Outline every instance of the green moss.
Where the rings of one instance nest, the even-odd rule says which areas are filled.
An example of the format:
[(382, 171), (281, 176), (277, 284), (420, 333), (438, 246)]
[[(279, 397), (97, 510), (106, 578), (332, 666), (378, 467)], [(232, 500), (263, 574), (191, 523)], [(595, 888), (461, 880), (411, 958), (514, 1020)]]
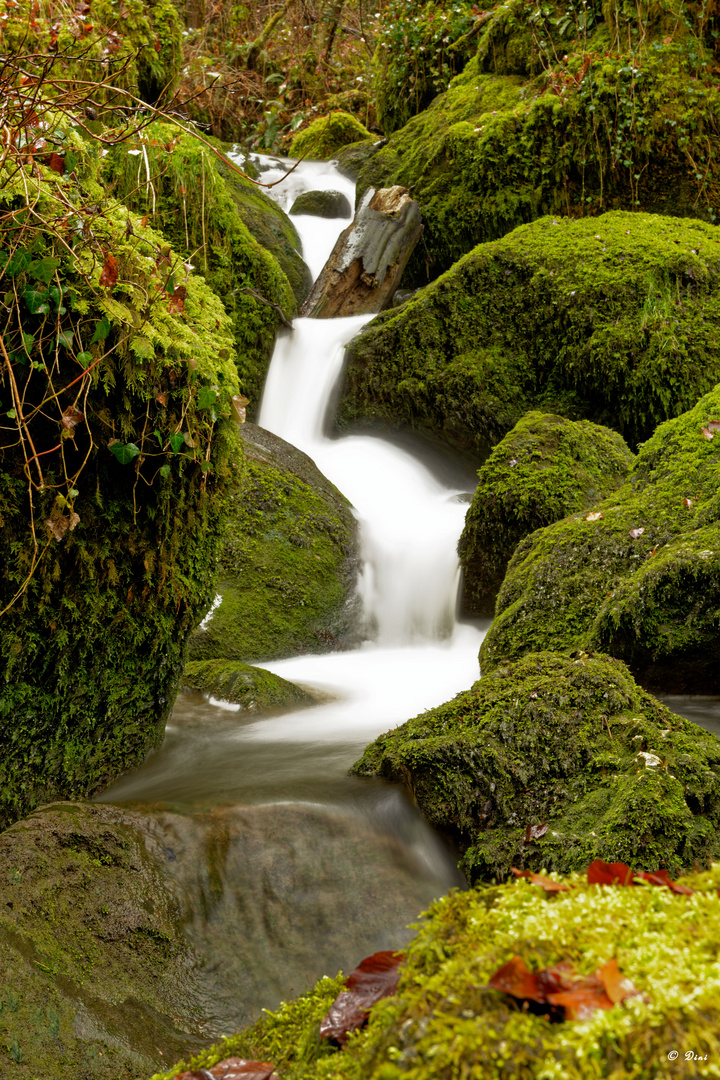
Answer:
[[(520, 542), (497, 600), (497, 617), (481, 648), (481, 666), (486, 672), (502, 661), (536, 649), (600, 648), (622, 658), (642, 684), (669, 692), (718, 693), (719, 660), (716, 614), (720, 595), (720, 557), (718, 553), (718, 479), (720, 468), (716, 438), (704, 438), (701, 428), (720, 416), (720, 388), (714, 389), (690, 411), (660, 427), (641, 448), (629, 478), (617, 492), (597, 505), (603, 518), (590, 522), (578, 515), (543, 529)], [(634, 539), (630, 534), (631, 528), (644, 530)]]
[(630, 445), (649, 434), (658, 423), (690, 407), (720, 379), (717, 332), (720, 315), (720, 254), (716, 228), (701, 222), (613, 211), (591, 221), (546, 217), (493, 242), (478, 246), (435, 282), (419, 291), (403, 307), (376, 317), (352, 343), (339, 417), (345, 422), (377, 416), (387, 422), (429, 429), (456, 444), (484, 449), (501, 439), (529, 408), (540, 408), (576, 419), (587, 418), (620, 431)]
[(286, 680), (263, 669), (234, 661), (210, 660), (189, 662), (186, 666), (180, 684), (186, 688), (199, 690), (229, 702), (239, 704), (247, 711), (252, 712), (286, 709), (295, 709), (300, 706), (314, 704), (315, 700), (310, 694)]
[[(521, 660), (500, 667), (448, 703), (429, 711), (377, 739), (353, 768), (356, 774), (403, 781), (432, 825), (453, 834), (463, 854), (462, 866), (471, 881), (506, 876), (513, 865), (532, 869), (579, 870), (598, 857), (610, 861), (622, 860), (647, 871), (664, 864), (675, 874), (720, 853), (717, 828), (720, 817), (720, 744), (715, 737), (672, 713), (636, 685), (624, 665), (607, 657), (533, 652)], [(543, 839), (525, 843), (527, 826), (549, 824)], [(655, 754), (656, 766), (646, 765), (641, 753)]]
[(532, 412), (527, 414), (495, 448), (478, 473), (479, 483), (467, 516), (458, 547), (463, 573), (463, 610), (466, 615), (493, 615), (496, 596), (505, 575), (507, 564), (519, 541), (537, 529), (578, 511), (587, 510), (618, 487), (625, 478), (634, 458), (621, 437), (614, 432), (585, 421), (573, 422), (554, 415)]
[[(25, 426), (13, 438), (7, 389), (2, 390), (5, 433), (0, 446), (0, 524), (5, 555), (0, 573), (3, 631), (0, 641), (0, 822), (6, 824), (52, 798), (89, 796), (141, 760), (161, 739), (183, 664), (186, 638), (210, 602), (230, 450), (235, 444), (235, 427), (218, 413), (229, 415), (229, 398), (237, 388), (230, 323), (220, 303), (201, 278), (187, 274), (182, 312), (175, 310), (162, 290), (156, 260), (146, 253), (161, 250), (162, 238), (108, 197), (95, 178), (98, 163), (92, 148), (67, 131), (65, 149), (77, 158), (72, 175), (10, 176), (10, 159), (0, 180), (3, 209), (32, 199), (36, 216), (25, 221), (21, 215), (3, 217), (0, 272), (3, 277), (4, 335), (14, 379), (22, 385)], [(102, 241), (90, 230), (72, 247), (41, 223), (62, 216), (68, 204), (77, 204), (80, 224), (102, 213)], [(119, 276), (115, 287), (98, 284), (106, 250), (113, 252)], [(29, 437), (42, 456), (27, 464), (23, 449)], [(69, 429), (61, 416), (70, 405), (81, 419)], [(109, 446), (119, 443), (127, 454), (123, 465)], [(167, 248), (168, 267), (181, 261)], [(59, 539), (47, 523), (65, 527)]]
[[(694, 896), (678, 896), (663, 888), (588, 886), (581, 875), (569, 877), (570, 891), (550, 896), (525, 881), (452, 893), (431, 905), (408, 949), (397, 995), (373, 1007), (369, 1026), (353, 1038), (345, 1051), (333, 1051), (325, 1045), (313, 1054), (319, 1020), (340, 986), (324, 979), (308, 994), (265, 1016), (258, 1025), (185, 1063), (185, 1067), (209, 1067), (231, 1053), (275, 1062), (284, 1080), (457, 1080), (474, 1075), (493, 1080), (540, 1077), (550, 1080), (616, 1080), (660, 1080), (668, 1076), (668, 1052), (678, 1050), (671, 1075), (685, 1078), (714, 1076), (720, 1051), (716, 953), (720, 942), (720, 867), (682, 879), (698, 891)], [(582, 1022), (553, 1023), (518, 1007), (511, 999), (487, 986), (491, 975), (516, 954), (533, 970), (569, 960), (580, 974), (590, 974), (613, 958), (641, 993)], [(152, 1080), (171, 1080), (175, 1070), (156, 1075)], [(685, 1060), (686, 1051), (698, 1059)]]
[(353, 214), (352, 208), (348, 199), (342, 192), (328, 190), (324, 191), (307, 191), (300, 194), (294, 201), (290, 211), (291, 215), (310, 215), (328, 219), (343, 218), (350, 218)]
[(190, 658), (259, 661), (290, 656), (300, 651), (320, 652), (332, 648), (352, 632), (354, 610), (351, 604), (358, 564), (357, 526), (347, 501), (319, 472), (305, 455), (263, 430), (247, 424), (243, 430), (245, 461), (230, 500), (217, 589), (223, 600), (205, 629), (197, 631), (190, 644)]
[(295, 158), (306, 157), (317, 160), (325, 160), (334, 156), (337, 151), (345, 146), (371, 137), (369, 132), (362, 123), (349, 113), (337, 110), (315, 120), (306, 128), (298, 132), (293, 139), (289, 150), (290, 156)]
[[(113, 149), (104, 173), (118, 196), (137, 212), (148, 216), (176, 250), (188, 257), (224, 304), (232, 323), (240, 385), (253, 410), (257, 407), (281, 317), (274, 304), (290, 319), (298, 308), (290, 283), (279, 263), (280, 258), (292, 276), (297, 293), (302, 296), (307, 272), (294, 245), (300, 246), (292, 223), (264, 193), (223, 164), (209, 148), (188, 134), (180, 136), (171, 125), (155, 123), (145, 129), (141, 138)], [(149, 184), (143, 156), (147, 153), (150, 176)], [(250, 289), (265, 299), (265, 303), (246, 290)]]

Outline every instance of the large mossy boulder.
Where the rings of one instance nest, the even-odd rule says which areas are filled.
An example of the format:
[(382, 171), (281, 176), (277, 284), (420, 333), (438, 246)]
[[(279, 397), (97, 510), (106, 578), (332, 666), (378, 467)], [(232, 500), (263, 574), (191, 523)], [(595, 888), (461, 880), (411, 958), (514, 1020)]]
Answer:
[[(7, 212), (0, 222), (4, 366), (0, 452), (0, 525), (4, 555), (0, 568), (0, 823), (7, 824), (54, 797), (88, 797), (140, 762), (161, 739), (184, 663), (186, 640), (211, 601), (230, 457), (239, 454), (235, 425), (229, 419), (237, 384), (230, 319), (203, 279), (189, 271), (178, 294), (169, 278), (180, 259), (149, 226), (107, 196), (98, 179), (97, 145), (81, 138), (55, 115), (52, 119), (64, 136), (61, 168), (36, 160), (31, 172), (9, 152), (0, 171), (0, 204)], [(76, 207), (72, 248), (62, 225), (69, 205)]]
[(720, 426), (720, 386), (716, 388), (687, 413), (660, 426), (640, 450), (628, 479), (617, 491), (594, 508), (600, 519), (577, 514), (533, 534), (519, 544), (497, 600), (497, 616), (481, 648), (481, 668), (485, 674), (505, 661), (539, 649), (600, 649), (623, 659), (643, 686), (665, 693), (720, 693)]
[(493, 450), (478, 472), (479, 481), (458, 546), (463, 575), (462, 610), (467, 617), (494, 615), (496, 597), (502, 583), (508, 563), (519, 541), (537, 529), (581, 510), (587, 510), (621, 485), (633, 461), (633, 456), (618, 433), (586, 421), (573, 422), (557, 415), (529, 412)]
[(196, 690), (230, 703), (240, 705), (243, 711), (251, 713), (263, 713), (297, 709), (315, 703), (315, 699), (308, 693), (294, 684), (264, 669), (235, 661), (218, 660), (190, 661), (184, 669), (181, 685), (186, 689)]
[(371, 137), (370, 131), (354, 116), (343, 110), (335, 110), (316, 119), (306, 128), (298, 132), (293, 139), (288, 153), (294, 158), (308, 158), (312, 160), (326, 160), (333, 157), (338, 150), (345, 146)]
[(619, 209), (715, 219), (720, 211), (720, 194), (709, 169), (717, 148), (720, 91), (714, 78), (713, 23), (689, 4), (680, 6), (675, 23), (654, 4), (652, 16), (609, 3), (591, 13), (589, 28), (585, 11), (538, 14), (519, 0), (496, 5), (483, 20), (476, 53), (450, 87), (367, 159), (359, 172), (360, 189), (398, 184), (408, 187), (420, 205), (425, 225), (424, 244), (407, 268), (404, 285), (423, 285), (479, 243), (495, 239), (520, 225), (548, 213), (584, 216)]
[[(345, 978), (325, 978), (296, 1000), (264, 1015), (255, 1025), (184, 1062), (187, 1069), (209, 1068), (231, 1056), (272, 1062), (284, 1080), (452, 1080), (465, 1075), (491, 1080), (529, 1078), (666, 1080), (670, 1075), (683, 1078), (710, 1077), (720, 1050), (716, 958), (720, 943), (720, 864), (681, 880), (695, 895), (677, 895), (666, 888), (588, 885), (584, 873), (564, 880), (565, 890), (551, 895), (526, 880), (450, 893), (426, 911), (404, 957), (397, 995), (372, 1006), (369, 1025), (354, 1036), (345, 1050), (317, 1037), (321, 1021), (345, 984)], [(579, 975), (590, 976), (612, 959), (640, 993), (606, 1011), (599, 1010), (578, 1021), (555, 1022), (489, 986), (490, 978), (516, 955), (533, 971), (569, 962)], [(153, 1080), (172, 1080), (180, 1067), (154, 1075)]]
[(534, 652), (513, 663), (503, 665), (446, 704), (426, 712), (375, 740), (352, 769), (356, 775), (381, 777), (404, 783), (431, 824), (453, 836), (463, 854), (461, 865), (470, 881), (507, 877), (512, 866), (539, 871), (542, 867), (565, 872), (583, 869), (595, 858), (629, 863), (637, 869), (652, 870), (665, 865), (673, 874), (720, 855), (720, 740), (688, 721), (675, 715), (637, 685), (621, 662), (599, 655)]
[(341, 423), (379, 421), (426, 430), (456, 445), (484, 450), (499, 441), (531, 407), (605, 425), (619, 431), (632, 447), (659, 423), (689, 408), (720, 379), (720, 266), (717, 228), (703, 222), (616, 211), (595, 219), (542, 218), (496, 241), (478, 246), (435, 282), (418, 291), (401, 308), (379, 315), (349, 344), (349, 360), (339, 412)]
[(278, 437), (252, 424), (242, 426), (243, 456), (230, 503), (221, 555), (217, 594), (222, 599), (209, 620), (191, 639), (189, 653), (191, 660), (221, 659), (255, 662), (295, 655), (299, 652), (323, 652), (355, 638), (355, 608), (353, 601), (359, 563), (358, 527), (349, 504), (342, 494), (322, 475), (308, 456)]
[(104, 170), (105, 180), (131, 209), (146, 217), (183, 257), (174, 269), (179, 285), (184, 277), (183, 261), (189, 261), (222, 301), (232, 322), (240, 389), (250, 400), (251, 413), (257, 408), (278, 328), (297, 311), (298, 298), (304, 298), (311, 285), (310, 272), (302, 260), (300, 241), (290, 219), (265, 193), (243, 177), (241, 168), (192, 135), (180, 133), (171, 124), (153, 123), (138, 136), (113, 148)]

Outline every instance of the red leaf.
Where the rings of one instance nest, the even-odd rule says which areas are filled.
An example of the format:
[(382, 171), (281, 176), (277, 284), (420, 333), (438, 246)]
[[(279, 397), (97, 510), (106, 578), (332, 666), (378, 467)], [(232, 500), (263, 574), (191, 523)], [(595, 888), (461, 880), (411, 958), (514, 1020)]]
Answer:
[(613, 1007), (613, 1003), (607, 995), (604, 987), (600, 981), (591, 976), (571, 990), (548, 994), (548, 1002), (553, 1005), (564, 1007), (566, 1020), (586, 1020), (591, 1018), (594, 1012), (599, 1009), (607, 1010)]
[(632, 885), (634, 875), (632, 869), (625, 864), (620, 862), (609, 864), (597, 858), (589, 866), (587, 872), (588, 884), (617, 885)]
[(367, 1022), (369, 1009), (378, 1001), (395, 993), (399, 976), (399, 966), (405, 954), (389, 951), (380, 951), (365, 959), (348, 976), (345, 990), (340, 993), (320, 1024), (320, 1037), (332, 1039), (345, 1046), (348, 1035), (362, 1027)]
[(175, 287), (174, 291), (170, 298), (168, 305), (168, 312), (175, 313), (181, 313), (184, 309), (185, 301), (187, 297), (187, 288), (182, 285)]
[(116, 261), (113, 255), (103, 249), (104, 265), (100, 275), (99, 282), (100, 287), (112, 287), (118, 281), (118, 269)]
[(604, 965), (597, 973), (604, 987), (606, 994), (612, 1003), (618, 1003), (629, 997), (636, 995), (640, 992), (629, 979), (620, 972), (617, 961), (614, 957)]
[(212, 1077), (216, 1080), (279, 1080), (271, 1063), (244, 1059), (232, 1057), (216, 1064), (213, 1068), (176, 1074), (173, 1080), (207, 1080)]
[(675, 882), (670, 878), (668, 873), (665, 869), (661, 869), (654, 872), (639, 872), (636, 876), (644, 880), (653, 885), (669, 888), (673, 892), (677, 894), (694, 895), (694, 890), (688, 887)]
[(537, 974), (530, 971), (520, 957), (514, 955), (507, 963), (499, 968), (491, 977), (488, 984), (491, 988), (506, 993), (523, 1000), (531, 1000), (542, 1004), (547, 1001), (546, 990), (539, 981)]
[(720, 431), (720, 421), (714, 420), (708, 421), (707, 428), (708, 430), (714, 433)]
[(644, 534), (645, 528), (643, 527), (634, 528), (629, 531), (630, 538), (637, 539)]
[(511, 872), (518, 878), (524, 878), (529, 880), (531, 884), (540, 886), (544, 889), (546, 893), (555, 893), (569, 891), (569, 887), (565, 884), (553, 881), (550, 879), (529, 871), (521, 871), (515, 868), (511, 868)]
[(57, 153), (53, 152), (44, 159), (44, 164), (45, 164), (58, 173), (62, 175), (64, 171), (64, 158)]
[(711, 440), (714, 438), (714, 431), (710, 430), (706, 427), (702, 426), (701, 429), (702, 434), (706, 440)]

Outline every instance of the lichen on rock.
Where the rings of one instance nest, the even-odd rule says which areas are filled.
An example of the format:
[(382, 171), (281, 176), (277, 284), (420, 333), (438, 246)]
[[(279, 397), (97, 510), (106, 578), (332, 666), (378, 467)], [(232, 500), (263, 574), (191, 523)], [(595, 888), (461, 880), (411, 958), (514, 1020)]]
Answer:
[(461, 610), (467, 616), (494, 615), (495, 599), (504, 578), (508, 562), (520, 540), (537, 529), (571, 514), (590, 509), (623, 482), (634, 458), (618, 433), (586, 421), (570, 421), (555, 415), (530, 411), (493, 450), (478, 472), (479, 481), (458, 546), (463, 575)]

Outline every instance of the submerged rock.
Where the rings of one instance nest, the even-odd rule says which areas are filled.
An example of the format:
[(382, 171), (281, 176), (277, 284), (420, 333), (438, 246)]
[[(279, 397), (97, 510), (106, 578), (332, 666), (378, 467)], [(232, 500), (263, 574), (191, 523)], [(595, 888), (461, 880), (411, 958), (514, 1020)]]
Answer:
[(356, 212), (353, 222), (341, 234), (311, 292), (301, 309), (301, 315), (316, 318), (329, 318), (378, 312), (389, 306), (411, 253), (422, 232), (419, 209), (404, 187), (368, 191)]
[(241, 705), (242, 709), (252, 713), (293, 709), (314, 704), (316, 699), (296, 685), (264, 669), (235, 661), (220, 660), (191, 661), (186, 665), (181, 682), (183, 687), (204, 692), (222, 700)]
[(589, 509), (623, 483), (634, 457), (618, 433), (586, 421), (572, 422), (557, 415), (529, 412), (493, 450), (478, 472), (479, 481), (458, 546), (463, 575), (462, 610), (466, 616), (494, 615), (495, 599), (504, 578), (508, 562), (520, 540), (537, 529), (576, 512)]
[(197, 630), (189, 643), (190, 660), (220, 659), (250, 662), (286, 657), (299, 653), (328, 651), (356, 638), (354, 595), (359, 563), (358, 525), (347, 500), (320, 472), (309, 457), (280, 438), (250, 423), (241, 426), (245, 459), (230, 500), (217, 589), (221, 601), (204, 628)]
[(290, 210), (290, 215), (307, 215), (316, 216), (327, 219), (344, 218), (352, 218), (353, 210), (349, 200), (342, 192), (331, 190), (311, 191), (301, 193), (295, 200)]
[(624, 660), (641, 684), (664, 693), (720, 693), (720, 636), (717, 629), (720, 604), (720, 447), (720, 387), (716, 387), (688, 412), (664, 424), (641, 447), (629, 477), (617, 491), (594, 507), (603, 517), (591, 521), (579, 514), (532, 534), (518, 545), (497, 600), (497, 616), (481, 648), (481, 668), (486, 673), (507, 660), (538, 649), (600, 649)]
[(431, 825), (453, 835), (463, 853), (461, 865), (471, 881), (505, 877), (512, 866), (534, 870), (581, 871), (595, 858), (627, 862), (637, 869), (654, 870), (664, 865), (672, 875), (720, 855), (720, 740), (689, 721), (675, 715), (636, 685), (623, 664), (604, 656), (534, 652), (511, 664), (504, 664), (446, 704), (426, 712), (375, 740), (352, 769), (355, 774), (401, 781), (410, 791)]
[(349, 363), (339, 413), (341, 423), (374, 420), (428, 430), (454, 445), (485, 450), (500, 440), (531, 407), (576, 419), (585, 418), (618, 430), (630, 445), (649, 435), (657, 424), (691, 406), (720, 379), (720, 271), (715, 254), (717, 228), (698, 221), (615, 211), (590, 221), (545, 217), (489, 244), (479, 245), (434, 283), (420, 290), (398, 310), (384, 312), (365, 327), (348, 348)]

